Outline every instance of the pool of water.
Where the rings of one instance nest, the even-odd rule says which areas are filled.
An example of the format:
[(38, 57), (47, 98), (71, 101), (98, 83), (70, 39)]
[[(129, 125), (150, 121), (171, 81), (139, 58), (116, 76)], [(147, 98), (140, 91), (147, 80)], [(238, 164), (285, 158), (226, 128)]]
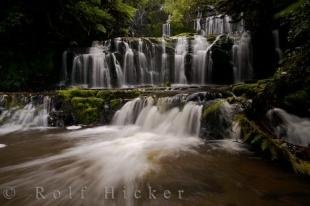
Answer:
[(1, 205), (178, 205), (243, 206), (310, 205), (310, 185), (308, 180), (302, 179), (272, 163), (264, 161), (251, 152), (246, 146), (232, 140), (204, 141), (196, 137), (155, 133), (141, 130), (138, 126), (103, 126), (72, 131), (61, 129), (33, 130), (8, 134), (0, 137), (0, 145), (7, 145), (0, 148), (0, 173)]

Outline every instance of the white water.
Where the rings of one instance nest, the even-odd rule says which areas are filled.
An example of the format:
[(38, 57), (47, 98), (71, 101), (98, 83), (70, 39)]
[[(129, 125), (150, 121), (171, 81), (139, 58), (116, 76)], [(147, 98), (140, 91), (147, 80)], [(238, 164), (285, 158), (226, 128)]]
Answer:
[(138, 47), (138, 51), (139, 69), (139, 80), (141, 85), (145, 84), (149, 82), (148, 79), (149, 72), (148, 71), (148, 64), (146, 56), (143, 51), (143, 43), (141, 39), (139, 39)]
[(119, 87), (121, 87), (125, 84), (125, 80), (123, 72), (121, 66), (116, 58), (114, 53), (112, 53), (113, 62), (115, 66), (117, 78), (117, 82)]
[(162, 36), (165, 37), (170, 37), (171, 35), (171, 28), (170, 24), (171, 20), (171, 17), (170, 14), (167, 21), (164, 25), (163, 23), (162, 30)]
[(281, 62), (283, 58), (283, 54), (282, 50), (280, 46), (280, 39), (279, 30), (274, 30), (273, 33), (274, 44), (276, 53), (277, 53), (278, 59), (278, 63), (282, 63)]
[(275, 134), (280, 138), (292, 144), (307, 147), (310, 145), (310, 119), (305, 118), (301, 118), (297, 116), (290, 114), (283, 110), (278, 108), (276, 108), (269, 111), (268, 110), (267, 116), (271, 122), (272, 126), (274, 129)]
[(2, 112), (0, 116), (0, 121), (4, 121), (4, 122), (0, 127), (0, 135), (2, 135), (21, 130), (25, 130), (33, 128), (43, 128), (48, 126), (48, 116), (51, 108), (50, 107), (51, 101), (50, 97), (46, 96), (45, 96), (42, 104), (36, 105), (32, 102), (29, 103), (24, 106), (20, 107), (11, 108)]
[(66, 82), (68, 77), (67, 64), (67, 60), (68, 52), (67, 50), (63, 52), (62, 56), (62, 60), (61, 75), (61, 79), (60, 84), (61, 86), (66, 84)]
[(232, 54), (234, 66), (234, 80), (235, 82), (239, 82), (244, 80), (248, 80), (252, 79), (253, 75), (252, 60), (252, 50), (251, 37), (250, 33), (246, 32), (244, 32), (241, 37), (240, 40), (235, 40), (235, 42), (232, 49)]
[(200, 84), (205, 84), (206, 82), (206, 77), (208, 69), (209, 62), (210, 58), (207, 58), (209, 49), (208, 51), (207, 49), (209, 45), (209, 44), (206, 39), (202, 36), (197, 35), (192, 42), (193, 48), (193, 54), (192, 77), (193, 83)]
[[(200, 35), (196, 35), (194, 40), (184, 37), (179, 37), (174, 45), (172, 40), (168, 41), (170, 34), (170, 18), (163, 26), (163, 37), (160, 44), (154, 43), (154, 39), (150, 38), (116, 38), (107, 42), (102, 46), (96, 41), (92, 47), (85, 52), (74, 57), (71, 75), (71, 85), (77, 85), (92, 88), (130, 87), (147, 85), (160, 86), (167, 83), (178, 84), (197, 84), (202, 85), (214, 82), (212, 75), (213, 69), (212, 48), (213, 44), (206, 42), (207, 37), (226, 35), (235, 39), (232, 49), (232, 57), (234, 77), (231, 81), (239, 82), (251, 79), (253, 78), (251, 37), (249, 33), (244, 30), (244, 24), (242, 20), (238, 22), (232, 22), (231, 17), (224, 15), (212, 16), (205, 18), (199, 13), (195, 24), (195, 28)], [(275, 32), (275, 44), (279, 52), (277, 37)], [(169, 58), (174, 54), (174, 60)], [(169, 45), (169, 52), (166, 51)]]
[(174, 70), (175, 68), (174, 75), (174, 83), (179, 84), (187, 84), (187, 79), (185, 73), (185, 66), (186, 56), (188, 52), (188, 39), (184, 37), (180, 37), (179, 39), (178, 37), (177, 43), (175, 49), (175, 63)]
[[(134, 201), (133, 195), (135, 190), (142, 188), (140, 184), (147, 175), (159, 173), (161, 169), (160, 162), (163, 157), (173, 157), (185, 152), (194, 152), (194, 148), (202, 144), (202, 141), (198, 137), (202, 107), (191, 102), (187, 103), (182, 110), (176, 107), (164, 111), (160, 110), (162, 103), (169, 104), (174, 101), (168, 98), (163, 98), (157, 106), (152, 98), (138, 98), (129, 102), (120, 110), (116, 114), (114, 118), (114, 122), (117, 126), (106, 126), (80, 130), (68, 133), (60, 134), (61, 138), (81, 138), (85, 140), (82, 143), (63, 151), (62, 153), (45, 158), (40, 158), (36, 160), (13, 166), (2, 168), (0, 171), (24, 170), (28, 168), (37, 168), (32, 172), (26, 173), (20, 178), (7, 183), (4, 185), (13, 185), (19, 188), (33, 187), (37, 185), (47, 185), (51, 187), (55, 186), (58, 190), (64, 190), (71, 186), (73, 195), (80, 191), (81, 187), (87, 185), (87, 192), (93, 194), (89, 196), (86, 195), (84, 201), (88, 204), (94, 204), (99, 202), (104, 205), (134, 205)], [(115, 201), (109, 201), (104, 195), (106, 188), (113, 188), (115, 192)], [(53, 200), (52, 192), (45, 191), (46, 197), (43, 204), (51, 204)], [(79, 198), (72, 200), (62, 196), (58, 201), (61, 203), (71, 202), (78, 204)], [(127, 194), (125, 199), (122, 190), (125, 188)], [(43, 202), (37, 201), (38, 206)]]
[(125, 84), (129, 85), (132, 84), (136, 84), (137, 82), (137, 74), (134, 63), (134, 55), (133, 51), (130, 47), (128, 43), (124, 42), (126, 49), (125, 55), (124, 58), (124, 67), (123, 65), (124, 71), (123, 69), (124, 73)]
[(166, 42), (164, 38), (162, 38), (162, 42), (161, 43), (162, 48), (161, 65), (161, 78), (163, 83), (168, 82), (169, 80), (169, 75), (170, 77), (169, 72), (170, 74), (169, 69), (168, 54), (166, 52)]

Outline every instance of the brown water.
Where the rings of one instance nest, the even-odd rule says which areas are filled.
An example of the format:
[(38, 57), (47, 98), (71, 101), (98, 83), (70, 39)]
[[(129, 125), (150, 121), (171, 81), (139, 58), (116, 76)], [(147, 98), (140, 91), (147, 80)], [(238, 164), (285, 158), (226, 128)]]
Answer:
[[(9, 134), (0, 137), (0, 144), (8, 145), (0, 150), (0, 186), (1, 190), (0, 205), (166, 205), (247, 206), (278, 206), (310, 205), (310, 186), (309, 181), (297, 177), (292, 173), (259, 158), (242, 145), (231, 140), (207, 142), (202, 141), (196, 137), (177, 137), (170, 135), (160, 135), (149, 132), (142, 132), (135, 126), (106, 126), (73, 131), (54, 129), (39, 131), (35, 130), (31, 131)], [(15, 188), (15, 194), (10, 190), (5, 190)], [(150, 194), (150, 189), (157, 191)], [(113, 189), (114, 199), (110, 193)]]

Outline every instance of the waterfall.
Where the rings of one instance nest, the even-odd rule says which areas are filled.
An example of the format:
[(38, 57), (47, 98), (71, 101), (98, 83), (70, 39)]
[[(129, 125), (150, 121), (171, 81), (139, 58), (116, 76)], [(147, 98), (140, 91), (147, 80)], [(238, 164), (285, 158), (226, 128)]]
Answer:
[(162, 48), (161, 65), (161, 82), (164, 83), (170, 80), (170, 79), (166, 77), (168, 77), (170, 72), (169, 71), (168, 53), (167, 55), (166, 51), (166, 43), (164, 38), (162, 38), (161, 43)]
[[(176, 99), (173, 97), (171, 98), (160, 98), (156, 104), (154, 99), (151, 97), (146, 98), (137, 98), (133, 100), (126, 103), (115, 115), (113, 119), (113, 124), (119, 125), (123, 125), (134, 124), (140, 127), (145, 131), (151, 131), (160, 134), (188, 135), (193, 135), (198, 136), (200, 129), (200, 122), (202, 109), (202, 105), (197, 105), (193, 102), (189, 102), (184, 106), (182, 110), (178, 107), (173, 104)], [(179, 101), (179, 97), (175, 97), (178, 99)]]
[(283, 58), (283, 53), (280, 46), (280, 43), (279, 30), (275, 30), (271, 33), (273, 33), (274, 43), (276, 53), (278, 58), (278, 62), (281, 63), (281, 61)]
[[(70, 138), (79, 139), (73, 146), (47, 156), (41, 156), (31, 160), (1, 168), (1, 172), (20, 172), (19, 176), (7, 180), (3, 186), (12, 185), (22, 191), (39, 185), (43, 187), (54, 186), (63, 192), (68, 185), (72, 189), (73, 199), (61, 194), (57, 200), (52, 198), (52, 192), (46, 191), (46, 198), (37, 200), (35, 205), (53, 205), (56, 201), (58, 205), (78, 205), (82, 199), (77, 195), (81, 194), (81, 188), (87, 188), (83, 197), (83, 205), (95, 205), (99, 202), (103, 205), (121, 205), (128, 206), (139, 205), (143, 199), (147, 205), (154, 203), (162, 206), (162, 199), (156, 191), (159, 202), (155, 202), (155, 199), (145, 199), (135, 198), (136, 191), (141, 190), (141, 195), (148, 195), (149, 187), (157, 187), (151, 180), (159, 174), (165, 174), (165, 166), (162, 161), (170, 158), (174, 158), (184, 154), (196, 154), (196, 148), (202, 145), (203, 141), (198, 137), (202, 107), (192, 102), (188, 102), (182, 109), (175, 107), (166, 111), (162, 111), (152, 98), (138, 98), (127, 103), (114, 117), (117, 125), (104, 126), (84, 129), (54, 134), (54, 138), (66, 139)], [(170, 98), (161, 99), (161, 104), (169, 104), (180, 97)], [(23, 198), (29, 193), (20, 193), (19, 198)], [(113, 199), (111, 193), (106, 194), (113, 189)], [(31, 205), (30, 199), (26, 197)]]
[(101, 88), (99, 87), (111, 88), (111, 80), (110, 73), (107, 62), (106, 61), (106, 56), (103, 52), (103, 54), (95, 54), (90, 56), (92, 63), (92, 73), (91, 82), (92, 88)]
[(167, 21), (164, 25), (163, 23), (162, 34), (162, 36), (165, 37), (170, 37), (171, 35), (171, 30), (170, 26), (171, 18), (170, 14)]
[(138, 115), (147, 103), (147, 99), (141, 98), (137, 98), (135, 99), (130, 101), (125, 104), (121, 109), (116, 112), (112, 120), (113, 124), (117, 125), (121, 125), (134, 124)]
[(148, 79), (147, 75), (149, 74), (148, 71), (148, 64), (146, 56), (143, 51), (143, 43), (141, 39), (139, 39), (138, 46), (138, 52), (139, 68), (139, 80), (141, 85), (148, 83)]
[(151, 85), (160, 84), (162, 82), (159, 75), (160, 73), (160, 69), (162, 68), (157, 68), (156, 59), (156, 47), (154, 43), (152, 43), (151, 57), (150, 60), (150, 69), (149, 73), (150, 79), (150, 83)]
[(137, 74), (134, 63), (134, 53), (132, 49), (130, 48), (128, 43), (126, 42), (124, 42), (126, 49), (124, 59), (124, 74), (125, 84), (129, 85), (133, 85), (137, 83)]
[(206, 82), (206, 74), (208, 69), (210, 58), (207, 58), (208, 54), (208, 50), (207, 49), (209, 45), (206, 39), (202, 36), (195, 35), (193, 42), (192, 40), (193, 49), (192, 78), (192, 82), (198, 84), (205, 84)]
[(307, 147), (309, 147), (310, 143), (310, 119), (306, 118), (301, 118), (294, 115), (290, 114), (283, 110), (278, 108), (274, 108), (267, 112), (267, 116), (274, 131), (278, 138), (280, 138), (292, 144)]
[(252, 54), (251, 37), (250, 33), (246, 32), (244, 32), (241, 37), (240, 40), (235, 40), (235, 42), (232, 49), (232, 53), (234, 68), (234, 80), (235, 82), (239, 82), (243, 80), (247, 80), (251, 79), (253, 75), (252, 60)]
[(217, 16), (210, 16), (206, 18), (205, 23), (204, 25), (200, 25), (201, 29), (204, 29), (207, 36), (208, 35), (214, 35), (225, 34), (238, 33), (242, 33), (244, 30), (244, 24), (242, 20), (238, 22), (233, 22), (232, 24), (232, 20), (230, 16), (226, 15), (219, 15)]
[(115, 38), (114, 41), (116, 53), (117, 52), (121, 51), (120, 50), (120, 45), (122, 42), (121, 38)]
[(175, 55), (174, 78), (174, 83), (181, 84), (187, 84), (187, 79), (185, 73), (185, 69), (186, 57), (188, 50), (188, 39), (184, 37), (180, 37), (179, 39), (178, 37), (177, 43), (175, 49)]
[[(72, 72), (67, 76), (71, 77), (71, 84), (88, 88), (135, 87), (146, 86), (150, 85), (155, 86), (166, 84), (196, 84), (201, 85), (210, 84), (214, 82), (221, 83), (213, 79), (217, 77), (217, 71), (212, 71), (217, 68), (218, 63), (221, 59), (212, 60), (212, 48), (222, 35), (234, 40), (234, 44), (231, 49), (233, 68), (230, 68), (230, 64), (224, 69), (235, 75), (228, 80), (238, 82), (252, 79), (253, 75), (252, 60), (252, 53), (251, 36), (249, 32), (244, 31), (244, 21), (234, 22), (230, 16), (226, 15), (222, 15), (203, 17), (201, 11), (197, 16), (195, 27), (201, 35), (195, 35), (193, 40), (192, 37), (181, 36), (177, 38), (168, 38), (168, 31), (164, 30), (165, 31), (161, 39), (151, 38), (116, 38), (103, 42), (105, 43), (95, 42), (89, 49), (82, 51), (81, 49), (74, 53)], [(167, 21), (170, 29), (170, 16)], [(206, 41), (215, 39), (213, 43)], [(275, 41), (277, 49), (278, 43)]]
[(200, 11), (197, 12), (197, 17), (195, 21), (195, 25), (194, 25), (196, 32), (198, 32), (199, 33), (202, 29), (201, 20), (202, 22), (202, 12)]
[(67, 50), (63, 52), (62, 56), (62, 60), (61, 75), (61, 79), (60, 84), (61, 86), (66, 84), (67, 80), (68, 76), (67, 78), (68, 73), (67, 68), (67, 60), (68, 52)]
[(117, 78), (117, 82), (119, 87), (122, 87), (125, 83), (124, 75), (122, 70), (121, 66), (116, 58), (114, 53), (111, 54), (113, 61), (113, 62), (115, 66)]
[(44, 127), (48, 127), (48, 119), (49, 113), (51, 109), (51, 99), (49, 96), (45, 96), (40, 104), (36, 104), (32, 98), (25, 106), (19, 107), (15, 107), (7, 109), (1, 112), (0, 117), (0, 122), (4, 122), (0, 127), (0, 133), (1, 135), (13, 132), (20, 130), (26, 130), (30, 128)]

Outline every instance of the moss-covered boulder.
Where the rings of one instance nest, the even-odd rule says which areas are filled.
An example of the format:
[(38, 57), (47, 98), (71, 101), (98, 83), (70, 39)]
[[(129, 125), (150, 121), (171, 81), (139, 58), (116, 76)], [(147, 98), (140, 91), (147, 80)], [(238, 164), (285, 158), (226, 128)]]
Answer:
[(226, 101), (224, 100), (216, 100), (204, 106), (203, 111), (201, 123), (202, 121), (202, 123), (200, 135), (201, 137), (209, 139), (220, 139), (229, 138), (231, 133), (232, 119), (232, 108), (230, 104)]

